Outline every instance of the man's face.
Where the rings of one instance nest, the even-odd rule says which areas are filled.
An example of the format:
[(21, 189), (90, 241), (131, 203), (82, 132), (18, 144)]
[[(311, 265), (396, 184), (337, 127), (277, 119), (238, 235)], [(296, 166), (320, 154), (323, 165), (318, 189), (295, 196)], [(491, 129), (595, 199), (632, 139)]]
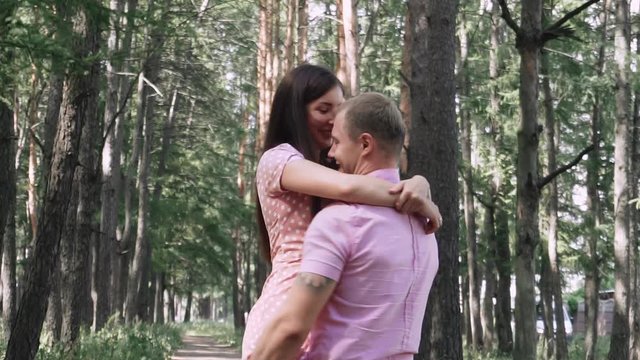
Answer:
[(358, 164), (362, 150), (362, 147), (358, 141), (351, 139), (346, 129), (345, 111), (341, 109), (335, 117), (333, 129), (331, 133), (332, 143), (328, 156), (336, 160), (336, 161), (339, 166), (339, 171), (350, 174), (354, 174)]

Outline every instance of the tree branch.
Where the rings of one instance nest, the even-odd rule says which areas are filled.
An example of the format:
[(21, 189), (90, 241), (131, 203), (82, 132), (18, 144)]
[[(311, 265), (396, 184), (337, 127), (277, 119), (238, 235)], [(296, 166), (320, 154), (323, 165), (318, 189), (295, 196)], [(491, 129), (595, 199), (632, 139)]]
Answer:
[[(563, 17), (545, 29), (544, 29), (543, 33), (549, 33), (553, 34), (558, 32), (567, 21), (568, 21), (593, 4), (600, 0), (588, 0), (587, 2), (572, 11), (568, 13)], [(501, 4), (504, 0), (500, 0)]]
[(377, 5), (372, 15), (371, 15), (369, 27), (368, 27), (365, 38), (359, 50), (359, 58), (362, 58), (362, 56), (366, 47), (371, 40), (373, 35), (373, 31), (376, 26), (378, 14), (379, 14), (381, 5), (379, 1), (374, 2), (374, 6), (375, 6), (377, 2)]
[(471, 179), (470, 179), (466, 177), (465, 176), (461, 167), (459, 167), (458, 172), (459, 172), (461, 177), (466, 184), (470, 187), (472, 196), (476, 198), (484, 207), (491, 209), (495, 208), (494, 207), (489, 201), (485, 200), (483, 196), (476, 192), (471, 185), (472, 184)]
[(498, 0), (498, 2), (502, 11), (501, 12), (501, 16), (505, 21), (506, 23), (517, 35), (520, 34), (521, 30), (520, 28), (514, 20), (510, 12), (505, 0)]
[[(138, 73), (136, 77), (132, 80), (130, 84), (124, 99), (122, 102), (120, 107), (116, 113), (112, 117), (109, 122), (107, 127), (105, 130), (104, 135), (102, 139), (101, 148), (100, 154), (102, 154), (102, 150), (103, 150), (106, 143), (106, 139), (110, 132), (112, 131), (117, 119), (122, 113), (126, 107), (127, 103), (131, 96), (134, 85), (137, 83), (137, 80), (141, 73)], [(98, 164), (102, 163), (100, 161)]]
[(545, 177), (539, 180), (537, 185), (538, 189), (541, 189), (550, 182), (554, 180), (557, 176), (565, 172), (573, 167), (578, 164), (584, 155), (594, 150), (595, 146), (593, 143), (579, 153), (571, 162), (555, 170)]

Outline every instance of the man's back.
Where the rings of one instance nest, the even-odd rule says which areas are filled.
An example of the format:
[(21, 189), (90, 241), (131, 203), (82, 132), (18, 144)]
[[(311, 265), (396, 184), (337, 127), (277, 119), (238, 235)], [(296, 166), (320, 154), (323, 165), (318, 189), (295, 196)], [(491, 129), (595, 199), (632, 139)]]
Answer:
[[(310, 349), (305, 359), (359, 359), (412, 358), (412, 354), (418, 351), (422, 321), (429, 291), (438, 267), (437, 245), (434, 235), (425, 235), (421, 220), (411, 216), (399, 213), (390, 208), (362, 205), (334, 204), (321, 211), (313, 221), (307, 232), (301, 272), (315, 273), (339, 281), (333, 294), (318, 318), (310, 335)], [(383, 177), (386, 170), (380, 170), (371, 175)]]

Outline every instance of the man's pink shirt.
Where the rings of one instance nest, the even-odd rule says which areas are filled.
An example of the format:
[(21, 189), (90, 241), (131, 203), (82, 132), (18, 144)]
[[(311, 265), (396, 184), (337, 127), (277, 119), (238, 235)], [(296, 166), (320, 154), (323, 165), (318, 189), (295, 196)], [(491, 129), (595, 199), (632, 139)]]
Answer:
[[(438, 268), (438, 250), (435, 236), (424, 234), (423, 219), (400, 213), (391, 208), (366, 205), (336, 203), (327, 207), (315, 216), (305, 236), (303, 257), (300, 271), (322, 275), (338, 282), (336, 289), (320, 314), (310, 334), (308, 352), (301, 358), (314, 360), (329, 359), (413, 359), (413, 354), (418, 352), (422, 323), (430, 289)], [(399, 181), (398, 169), (381, 169), (368, 174), (395, 183)]]

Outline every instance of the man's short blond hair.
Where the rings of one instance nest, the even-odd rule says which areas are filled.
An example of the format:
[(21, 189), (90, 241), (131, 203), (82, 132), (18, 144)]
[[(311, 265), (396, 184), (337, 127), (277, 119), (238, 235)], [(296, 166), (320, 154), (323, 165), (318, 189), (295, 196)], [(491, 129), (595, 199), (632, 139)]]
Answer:
[(403, 145), (405, 133), (405, 128), (401, 114), (398, 108), (394, 102), (383, 94), (372, 92), (367, 92), (354, 97), (343, 103), (340, 110), (345, 112), (345, 128), (349, 136), (354, 140), (363, 133), (368, 133), (372, 135), (382, 147), (382, 150), (389, 155), (399, 157)]

